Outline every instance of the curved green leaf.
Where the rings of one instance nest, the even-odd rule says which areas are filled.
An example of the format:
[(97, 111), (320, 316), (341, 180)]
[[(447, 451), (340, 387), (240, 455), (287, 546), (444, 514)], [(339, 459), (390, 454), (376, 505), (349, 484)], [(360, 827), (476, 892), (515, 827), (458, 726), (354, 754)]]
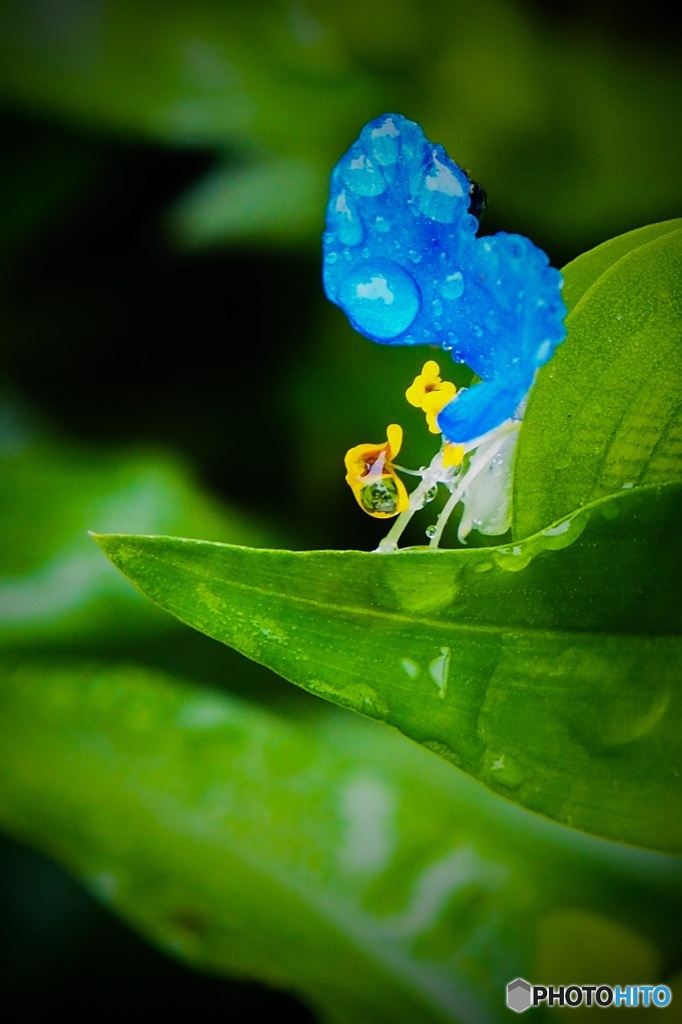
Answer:
[(681, 712), (680, 605), (676, 599), (680, 565), (679, 492), (674, 486), (631, 491), (594, 505), (521, 544), (490, 549), (442, 551), (409, 550), (389, 555), (348, 551), (291, 552), (250, 549), (175, 538), (106, 535), (97, 539), (108, 556), (141, 590), (181, 620), (236, 649), (320, 697), (388, 723), (511, 799), (557, 820), (600, 835), (667, 850), (682, 850), (682, 755), (678, 741)]
[(593, 501), (627, 488), (682, 480), (682, 230), (678, 221), (641, 230), (643, 234), (614, 240), (565, 268), (568, 295), (578, 300), (567, 315), (567, 338), (540, 374), (529, 396), (516, 458), (513, 531), (516, 537), (526, 537)]
[(504, 985), (516, 975), (545, 980), (575, 962), (575, 948), (594, 948), (589, 968), (609, 981), (624, 977), (667, 980), (681, 960), (675, 942), (682, 901), (680, 859), (612, 846), (543, 822), (487, 792), (404, 739), (354, 717), (335, 714), (298, 726), (233, 699), (137, 669), (65, 664), (58, 668), (34, 663), (0, 668), (0, 822), (15, 835), (54, 856), (101, 898), (162, 948), (192, 965), (220, 974), (239, 974), (295, 990), (325, 1021), (394, 1024), (505, 1021)]
[(617, 236), (606, 241), (582, 254), (565, 266), (562, 272), (564, 279), (563, 297), (570, 312), (572, 311), (587, 290), (608, 270), (619, 260), (641, 246), (671, 232), (682, 228), (682, 217), (658, 223), (649, 224)]

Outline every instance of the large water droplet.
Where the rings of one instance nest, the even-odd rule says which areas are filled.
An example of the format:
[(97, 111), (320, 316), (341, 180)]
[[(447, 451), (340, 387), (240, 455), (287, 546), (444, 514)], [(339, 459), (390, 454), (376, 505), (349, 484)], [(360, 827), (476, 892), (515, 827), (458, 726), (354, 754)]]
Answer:
[(389, 260), (371, 260), (356, 267), (345, 276), (339, 287), (338, 300), (357, 329), (371, 338), (382, 341), (396, 338), (409, 328), (419, 311), (421, 299), (418, 287), (410, 275), (395, 263)]

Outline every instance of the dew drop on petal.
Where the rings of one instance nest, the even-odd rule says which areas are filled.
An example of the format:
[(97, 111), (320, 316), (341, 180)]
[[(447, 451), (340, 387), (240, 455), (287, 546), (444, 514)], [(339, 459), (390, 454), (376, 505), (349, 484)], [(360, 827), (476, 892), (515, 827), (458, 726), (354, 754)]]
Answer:
[(420, 309), (421, 299), (418, 287), (408, 272), (390, 260), (369, 260), (352, 269), (342, 280), (339, 289), (339, 302), (353, 323), (361, 333), (378, 340), (390, 340), (403, 334), (411, 325)]
[(386, 182), (377, 165), (372, 159), (363, 152), (361, 147), (352, 147), (340, 163), (341, 178), (353, 194), (366, 197), (381, 195), (386, 189)]
[(455, 300), (461, 297), (464, 291), (464, 279), (461, 272), (456, 271), (444, 277), (440, 285), (440, 292), (443, 297), (450, 300)]

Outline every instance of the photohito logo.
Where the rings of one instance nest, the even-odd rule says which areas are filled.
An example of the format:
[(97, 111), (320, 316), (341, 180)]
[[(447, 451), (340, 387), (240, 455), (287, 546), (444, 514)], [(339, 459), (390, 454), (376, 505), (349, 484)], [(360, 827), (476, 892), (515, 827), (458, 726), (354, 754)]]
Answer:
[(518, 978), (507, 984), (506, 1003), (508, 1008), (518, 1013), (523, 1012), (531, 1007), (541, 1005), (566, 1007), (593, 1006), (606, 1007), (610, 1006), (623, 1007), (666, 1007), (670, 1002), (672, 997), (670, 988), (665, 985), (570, 985), (566, 986), (534, 985), (522, 978)]

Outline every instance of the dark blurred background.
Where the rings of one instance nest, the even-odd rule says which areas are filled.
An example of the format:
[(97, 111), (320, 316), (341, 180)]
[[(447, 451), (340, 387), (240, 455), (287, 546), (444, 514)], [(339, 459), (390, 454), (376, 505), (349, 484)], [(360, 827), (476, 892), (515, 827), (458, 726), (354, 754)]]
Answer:
[[(0, 641), (14, 657), (39, 651), (131, 657), (270, 702), (284, 700), (277, 681), (147, 611), (91, 549), (86, 529), (177, 533), (211, 539), (300, 548), (374, 547), (384, 529), (361, 515), (343, 481), (342, 455), (351, 444), (382, 439), (391, 420), (406, 426), (405, 464), (429, 459), (431, 443), (402, 394), (421, 365), (422, 354), (384, 349), (357, 337), (321, 292), (320, 243), (329, 170), (367, 120), (391, 109), (414, 119), (487, 189), (490, 205), (481, 229), (529, 234), (558, 267), (615, 234), (680, 214), (680, 34), (663, 5), (484, 0), (472, 6), (437, 0), (373, 0), (240, 3), (236, 0), (0, 0), (0, 331), (0, 557), (6, 582), (0, 593)], [(1, 1014), (6, 1021), (32, 1021), (48, 1011), (88, 1018), (94, 1007), (189, 1010), (195, 1020), (239, 1019), (288, 1009), (289, 999), (260, 987), (201, 977), (152, 949), (41, 856), (7, 840), (0, 846)]]

